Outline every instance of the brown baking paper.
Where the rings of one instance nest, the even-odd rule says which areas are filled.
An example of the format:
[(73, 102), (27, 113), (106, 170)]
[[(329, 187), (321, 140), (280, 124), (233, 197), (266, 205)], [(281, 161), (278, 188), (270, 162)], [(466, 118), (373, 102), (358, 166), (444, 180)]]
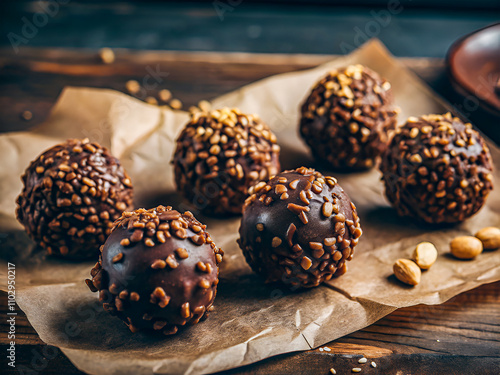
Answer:
[[(160, 203), (182, 209), (190, 208), (174, 192), (172, 168), (169, 163), (173, 152), (175, 138), (188, 117), (185, 112), (165, 110), (138, 101), (119, 92), (85, 88), (67, 88), (62, 94), (50, 117), (43, 125), (28, 133), (7, 134), (0, 137), (0, 221), (4, 236), (1, 241), (3, 261), (16, 263), (17, 302), (45, 343), (59, 347), (80, 370), (93, 374), (205, 374), (249, 364), (277, 354), (314, 348), (367, 326), (398, 308), (419, 304), (438, 304), (466, 290), (500, 279), (500, 251), (485, 252), (473, 261), (459, 261), (448, 255), (448, 243), (455, 235), (472, 233), (486, 225), (500, 226), (500, 195), (494, 192), (480, 213), (460, 225), (449, 227), (422, 226), (411, 220), (399, 218), (384, 200), (379, 174), (376, 170), (353, 174), (336, 174), (340, 183), (357, 205), (364, 233), (346, 275), (314, 289), (292, 293), (287, 287), (265, 285), (248, 267), (236, 243), (239, 218), (223, 220), (196, 216), (206, 223), (213, 238), (225, 252), (215, 310), (207, 320), (172, 337), (159, 337), (142, 333), (132, 334), (120, 320), (105, 313), (84, 282), (94, 262), (78, 263), (44, 257), (42, 252), (33, 251), (31, 243), (14, 219), (15, 199), (22, 188), (19, 177), (31, 159), (58, 141), (71, 137), (89, 137), (107, 146), (120, 158), (132, 177), (137, 193), (136, 206), (150, 207)], [(314, 165), (297, 132), (299, 105), (317, 80), (332, 68), (352, 63), (363, 64), (378, 72), (392, 83), (397, 103), (402, 109), (401, 120), (410, 115), (445, 112), (448, 106), (427, 88), (417, 77), (394, 59), (378, 41), (371, 41), (355, 52), (313, 69), (270, 77), (213, 100), (214, 107), (236, 106), (245, 112), (258, 113), (274, 130), (282, 147), (283, 168)], [(421, 240), (432, 241), (439, 250), (438, 260), (430, 270), (423, 273), (421, 283), (415, 287), (404, 286), (392, 276), (392, 265), (396, 259), (410, 256), (415, 245)], [(490, 144), (495, 164), (500, 166), (500, 151)], [(6, 267), (3, 263), (0, 273), (5, 274)], [(7, 278), (2, 275), (3, 290)]]

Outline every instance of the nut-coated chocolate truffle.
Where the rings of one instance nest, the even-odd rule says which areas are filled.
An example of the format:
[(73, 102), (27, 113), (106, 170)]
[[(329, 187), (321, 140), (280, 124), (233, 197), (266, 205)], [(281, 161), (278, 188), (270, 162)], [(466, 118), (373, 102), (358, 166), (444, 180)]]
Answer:
[(248, 263), (255, 272), (263, 276), (267, 282), (280, 282), (295, 287), (314, 287), (331, 278), (335, 273), (340, 274), (345, 273), (345, 262), (352, 258), (354, 249), (362, 233), (355, 206), (334, 177), (325, 176), (311, 169), (302, 167), (295, 170), (285, 171), (272, 178), (269, 182), (261, 182), (251, 189), (252, 195), (246, 200), (239, 232), (240, 236), (239, 243)]
[(478, 132), (468, 123), (464, 124), (461, 120), (448, 113), (444, 115), (428, 115), (417, 118), (411, 116), (404, 126), (398, 129), (383, 157), (380, 168), (387, 198), (401, 216), (411, 216), (429, 223), (454, 223), (463, 221), (477, 212), (483, 205), (493, 186), (491, 155), (485, 142)]
[(197, 209), (210, 213), (220, 214), (229, 213), (237, 214), (241, 213), (243, 204), (248, 195), (248, 189), (260, 181), (265, 180), (279, 172), (280, 168), (279, 157), (280, 148), (276, 143), (276, 137), (264, 123), (255, 115), (247, 115), (242, 113), (237, 109), (225, 109), (191, 114), (192, 118), (183, 130), (177, 140), (177, 145), (173, 161), (177, 188)]
[(17, 217), (31, 238), (49, 254), (61, 255), (72, 259), (97, 258), (100, 246), (104, 243), (113, 223), (133, 202), (133, 191), (130, 178), (118, 160), (105, 148), (96, 143), (92, 143), (87, 139), (82, 140), (69, 140), (46, 151), (30, 164), (22, 178), (24, 188), (17, 200), (18, 206), (16, 212)]
[(124, 212), (121, 218), (115, 222), (112, 232), (101, 249), (101, 255), (98, 262), (91, 271), (92, 280), (85, 280), (92, 291), (99, 291), (99, 298), (105, 310), (123, 320), (133, 332), (140, 330), (161, 332), (166, 335), (175, 334), (182, 326), (195, 324), (206, 317), (212, 306), (216, 295), (218, 280), (218, 264), (222, 261), (223, 251), (216, 246), (206, 230), (206, 226), (197, 221), (191, 212), (180, 213), (170, 207), (159, 206), (150, 210), (140, 209), (130, 212)]
[(393, 104), (391, 85), (376, 73), (361, 65), (352, 65), (345, 68), (332, 71), (318, 82), (302, 106), (302, 117), (300, 123), (300, 134), (311, 149), (313, 156), (319, 161), (335, 169), (353, 170), (371, 168), (376, 163), (387, 144), (389, 132), (396, 127), (398, 110)]

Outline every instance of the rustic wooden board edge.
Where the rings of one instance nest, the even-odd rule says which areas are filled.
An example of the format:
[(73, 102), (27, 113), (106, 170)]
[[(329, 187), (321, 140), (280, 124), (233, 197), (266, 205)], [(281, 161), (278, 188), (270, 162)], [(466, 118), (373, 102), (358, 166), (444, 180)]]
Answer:
[[(211, 52), (199, 51), (195, 52), (168, 50), (140, 50), (117, 48), (114, 51), (117, 62), (123, 59), (140, 63), (146, 60), (159, 59), (166, 62), (175, 61), (218, 63), (236, 63), (274, 65), (280, 65), (284, 63), (302, 65), (315, 65), (330, 61), (343, 55), (329, 54), (293, 54), (271, 53), (225, 52)], [(37, 59), (41, 56), (57, 59), (78, 58), (95, 58), (96, 63), (101, 63), (98, 55), (99, 50), (83, 48), (71, 48), (24, 47), (16, 54), (12, 48), (1, 47), (0, 52), (0, 62), (7, 61), (13, 61), (21, 59)], [(417, 66), (421, 68), (432, 66), (444, 65), (444, 59), (424, 57), (394, 57), (400, 61), (410, 66)]]

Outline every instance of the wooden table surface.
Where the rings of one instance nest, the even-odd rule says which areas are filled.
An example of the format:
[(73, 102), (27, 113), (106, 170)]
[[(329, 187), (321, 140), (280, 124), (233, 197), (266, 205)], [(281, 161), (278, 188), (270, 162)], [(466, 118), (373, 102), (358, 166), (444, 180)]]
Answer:
[[(125, 92), (125, 83), (132, 78), (142, 83), (144, 78), (158, 73), (157, 84), (146, 92), (141, 93), (141, 97), (155, 96), (160, 89), (167, 88), (188, 107), (203, 99), (209, 99), (266, 76), (310, 67), (329, 60), (333, 56), (305, 55), (279, 55), (161, 52), (136, 52), (117, 49), (115, 63), (108, 65), (102, 64), (95, 51), (44, 49), (24, 49), (16, 55), (8, 50), (0, 51), (0, 131), (15, 131), (27, 129), (43, 121), (63, 87), (68, 85), (112, 88)], [(331, 367), (339, 374), (350, 374), (353, 367), (363, 367), (362, 374), (498, 374), (500, 367), (500, 281), (461, 294), (438, 306), (416, 306), (398, 310), (370, 326), (326, 345), (331, 351), (314, 350), (277, 356), (252, 365), (229, 371), (224, 374), (328, 374)], [(52, 359), (43, 359), (48, 350), (22, 313), (17, 319), (17, 364), (23, 366), (24, 374), (81, 374), (61, 352)], [(425, 80), (439, 93), (453, 102), (454, 98), (446, 77), (442, 60), (416, 59), (402, 59), (405, 63)], [(2, 292), (0, 307), (1, 320), (0, 327), (0, 344), (3, 359), (7, 348), (7, 296)], [(25, 111), (30, 111), (34, 117), (27, 122), (21, 115)], [(359, 365), (357, 361), (363, 355), (370, 359), (367, 364)], [(7, 373), (21, 373), (3, 366), (2, 371), (7, 368)], [(375, 369), (369, 365), (372, 360), (378, 365)]]

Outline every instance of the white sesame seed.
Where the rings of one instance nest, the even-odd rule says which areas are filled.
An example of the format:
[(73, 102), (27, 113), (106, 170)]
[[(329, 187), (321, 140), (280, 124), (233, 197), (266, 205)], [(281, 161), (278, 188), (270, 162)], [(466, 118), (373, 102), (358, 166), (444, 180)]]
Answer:
[(362, 369), (360, 368), (352, 368), (352, 372), (354, 373), (358, 373), (361, 372)]
[(440, 342), (439, 338), (438, 340), (435, 341)]
[(363, 364), (367, 362), (367, 358), (364, 358), (364, 357), (360, 359), (359, 358), (358, 363)]
[(323, 352), (323, 348), (319, 348), (319, 351), (322, 352)]
[(332, 350), (328, 347), (324, 347), (324, 351), (330, 352)]
[(377, 367), (376, 363), (372, 361), (371, 364), (372, 367), (375, 368)]
[(336, 374), (336, 370), (334, 368), (330, 368), (330, 373), (334, 375)]

